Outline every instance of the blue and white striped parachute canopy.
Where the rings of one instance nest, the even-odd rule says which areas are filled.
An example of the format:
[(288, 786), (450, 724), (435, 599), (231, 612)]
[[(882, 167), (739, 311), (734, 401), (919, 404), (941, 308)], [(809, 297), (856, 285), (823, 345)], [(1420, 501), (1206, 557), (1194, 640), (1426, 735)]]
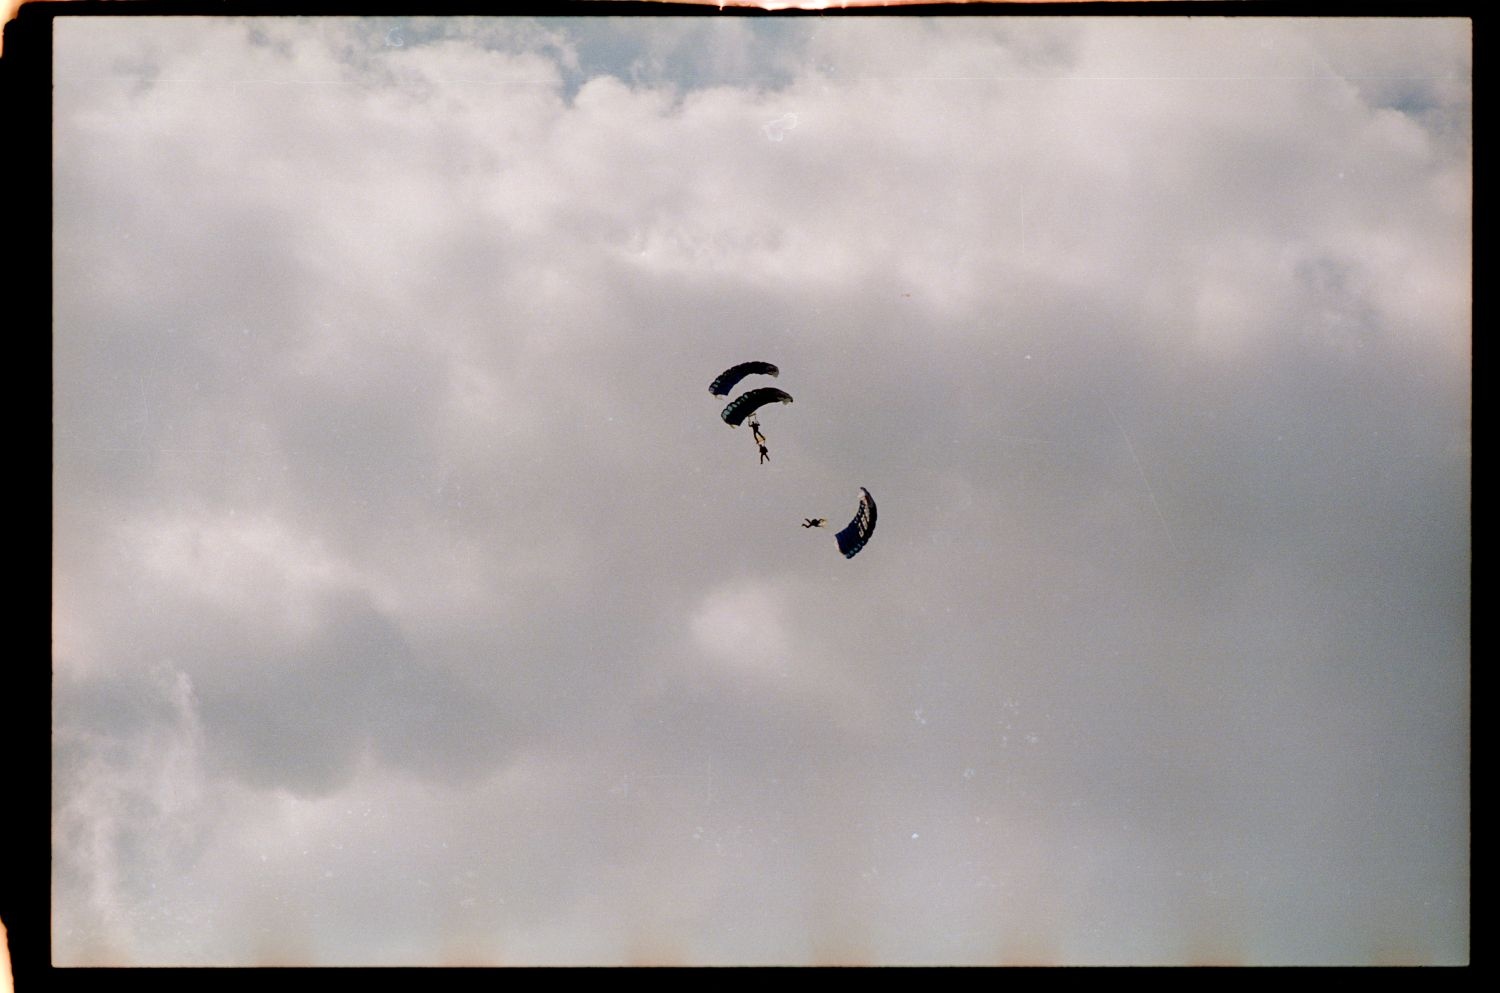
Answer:
[(853, 558), (867, 543), (875, 528), (877, 514), (875, 502), (867, 489), (860, 487), (861, 499), (854, 517), (846, 527), (835, 535), (839, 549), (846, 558)]
[(751, 375), (767, 375), (773, 377), (779, 376), (779, 368), (771, 363), (760, 361), (752, 361), (738, 364), (725, 371), (713, 381), (709, 388), (711, 395), (728, 396), (732, 389), (743, 379)]

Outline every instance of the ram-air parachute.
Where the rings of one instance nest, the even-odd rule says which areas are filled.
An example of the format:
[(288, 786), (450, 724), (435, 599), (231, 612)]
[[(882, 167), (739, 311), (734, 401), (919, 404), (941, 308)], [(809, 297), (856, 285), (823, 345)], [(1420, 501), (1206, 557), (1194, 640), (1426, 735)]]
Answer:
[(777, 402), (790, 405), (794, 399), (784, 391), (771, 387), (761, 387), (747, 392), (737, 397), (724, 408), (721, 415), (722, 419), (732, 427), (737, 427), (752, 413), (768, 403)]
[(846, 558), (853, 558), (867, 543), (875, 528), (877, 515), (875, 502), (867, 489), (860, 487), (861, 499), (854, 517), (846, 527), (835, 535), (839, 549)]
[(725, 371), (713, 381), (709, 388), (710, 394), (718, 396), (728, 396), (731, 391), (741, 380), (751, 375), (768, 375), (774, 377), (780, 376), (778, 367), (770, 363), (761, 361), (752, 361), (738, 364)]

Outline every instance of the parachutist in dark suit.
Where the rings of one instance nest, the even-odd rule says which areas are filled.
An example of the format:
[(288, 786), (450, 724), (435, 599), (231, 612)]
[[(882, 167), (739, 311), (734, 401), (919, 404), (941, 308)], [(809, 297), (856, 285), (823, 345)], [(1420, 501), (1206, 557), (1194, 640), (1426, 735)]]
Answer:
[(765, 444), (761, 443), (759, 445), (760, 461), (763, 465), (769, 458), (768, 450)]
[(803, 520), (805, 521), (801, 526), (805, 528), (821, 528), (826, 522), (826, 518), (809, 518)]

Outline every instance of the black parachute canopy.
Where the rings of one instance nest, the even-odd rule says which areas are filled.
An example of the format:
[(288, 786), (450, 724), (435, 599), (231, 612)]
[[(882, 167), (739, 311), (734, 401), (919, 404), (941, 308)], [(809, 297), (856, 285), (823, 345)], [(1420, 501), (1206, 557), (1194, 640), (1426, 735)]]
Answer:
[(770, 363), (761, 361), (751, 361), (738, 364), (726, 370), (712, 382), (709, 388), (711, 395), (728, 396), (732, 389), (743, 379), (751, 375), (768, 375), (774, 377), (780, 376), (778, 367)]
[(721, 414), (723, 421), (736, 428), (754, 411), (771, 402), (792, 403), (793, 399), (789, 394), (777, 388), (769, 387), (761, 387), (747, 392), (737, 397), (724, 408)]
[(846, 527), (835, 535), (839, 549), (846, 558), (851, 558), (863, 548), (875, 529), (877, 512), (875, 502), (867, 489), (861, 487), (861, 500), (854, 517)]

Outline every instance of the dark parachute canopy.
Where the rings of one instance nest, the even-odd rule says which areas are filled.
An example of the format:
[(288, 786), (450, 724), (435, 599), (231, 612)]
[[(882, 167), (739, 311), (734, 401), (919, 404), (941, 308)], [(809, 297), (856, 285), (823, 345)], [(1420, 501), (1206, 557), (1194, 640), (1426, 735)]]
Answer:
[(712, 382), (709, 388), (711, 395), (728, 396), (732, 389), (743, 379), (751, 375), (768, 375), (774, 377), (780, 376), (778, 367), (770, 363), (761, 361), (752, 361), (738, 364), (726, 370)]
[(839, 549), (846, 558), (851, 558), (863, 548), (875, 529), (877, 512), (875, 502), (867, 489), (861, 487), (861, 500), (854, 517), (846, 527), (835, 535)]
[(793, 403), (793, 397), (778, 388), (762, 387), (747, 392), (734, 399), (723, 410), (721, 416), (724, 421), (734, 427), (738, 427), (751, 413), (770, 402)]

